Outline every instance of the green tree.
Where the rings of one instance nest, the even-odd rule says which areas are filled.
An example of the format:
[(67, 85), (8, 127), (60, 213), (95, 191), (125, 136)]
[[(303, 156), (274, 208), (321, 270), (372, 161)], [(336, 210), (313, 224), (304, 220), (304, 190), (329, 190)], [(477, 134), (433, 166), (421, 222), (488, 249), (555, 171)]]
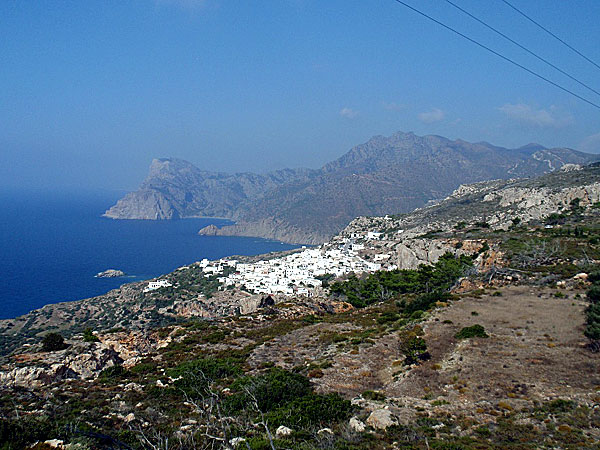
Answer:
[(100, 341), (98, 337), (97, 336), (93, 334), (93, 329), (89, 327), (84, 330), (83, 334), (83, 338), (85, 342), (98, 342)]
[(64, 338), (58, 333), (52, 332), (45, 335), (42, 341), (42, 351), (49, 352), (63, 350), (69, 346), (64, 342)]

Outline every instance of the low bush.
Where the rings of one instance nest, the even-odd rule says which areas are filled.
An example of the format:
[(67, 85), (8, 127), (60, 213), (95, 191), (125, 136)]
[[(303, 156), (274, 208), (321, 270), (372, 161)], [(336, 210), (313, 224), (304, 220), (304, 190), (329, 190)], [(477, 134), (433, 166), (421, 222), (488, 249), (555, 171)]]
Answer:
[(600, 303), (600, 286), (596, 285), (593, 285), (587, 292), (587, 298), (589, 302), (594, 303)]
[(49, 352), (63, 350), (69, 346), (64, 342), (64, 338), (60, 334), (52, 332), (54, 333), (49, 333), (44, 336), (42, 342), (42, 351)]
[(402, 270), (378, 271), (361, 278), (352, 275), (345, 281), (332, 283), (330, 290), (332, 294), (345, 297), (353, 306), (361, 308), (376, 302), (388, 299), (395, 295), (411, 293), (419, 294), (447, 292), (472, 264), (472, 259), (466, 255), (456, 256), (450, 253), (446, 253), (432, 266), (422, 265), (416, 270)]
[(343, 399), (338, 393), (323, 395), (312, 393), (296, 399), (266, 414), (265, 419), (274, 426), (284, 425), (290, 427), (299, 427), (324, 426), (331, 423), (341, 421), (349, 418), (353, 409), (350, 401)]
[(420, 327), (416, 327), (412, 330), (406, 331), (400, 335), (401, 342), (400, 345), (400, 349), (405, 357), (404, 364), (406, 365), (417, 364), (422, 361), (430, 359), (430, 357), (425, 340), (420, 337), (422, 331)]
[(227, 399), (226, 404), (230, 410), (239, 412), (245, 410), (247, 407), (255, 402), (258, 409), (264, 412), (270, 411), (293, 400), (293, 399), (302, 397), (311, 393), (310, 381), (304, 376), (275, 367), (269, 370), (266, 374), (253, 377), (243, 377), (237, 380), (233, 383), (232, 387), (237, 393)]
[(553, 414), (566, 413), (571, 411), (576, 408), (577, 404), (571, 400), (560, 399), (560, 398), (548, 402), (543, 405), (541, 409), (542, 411), (547, 412)]
[(405, 312), (410, 315), (417, 311), (425, 311), (429, 309), (437, 302), (445, 302), (449, 300), (452, 296), (448, 292), (444, 292), (436, 291), (437, 292), (432, 292), (421, 295), (407, 305), (405, 309)]
[(595, 352), (600, 352), (600, 285), (598, 284), (600, 279), (600, 273), (596, 271), (591, 273), (588, 278), (588, 279), (594, 283), (591, 288), (587, 292), (587, 299), (590, 303), (585, 312), (586, 318), (586, 326), (583, 334), (589, 339), (589, 349)]
[(124, 378), (128, 375), (128, 371), (124, 367), (120, 365), (115, 365), (105, 369), (100, 372), (99, 377), (100, 379), (105, 381)]
[(177, 379), (174, 384), (176, 388), (193, 397), (203, 394), (212, 382), (224, 379), (228, 377), (241, 375), (242, 371), (236, 360), (229, 358), (217, 358), (207, 357), (185, 362), (170, 370), (166, 373), (171, 377)]
[(4, 418), (0, 418), (0, 448), (4, 450), (15, 450), (25, 448), (37, 441), (41, 441), (51, 438), (56, 432), (55, 425), (50, 422), (47, 418), (36, 418), (24, 417), (17, 420), (11, 420)]
[(401, 317), (398, 313), (390, 312), (385, 312), (380, 315), (377, 319), (377, 323), (381, 324), (385, 324), (395, 322), (402, 318)]
[(596, 270), (588, 274), (588, 281), (594, 284), (600, 284), (600, 271)]
[(383, 393), (376, 391), (368, 390), (363, 392), (362, 396), (364, 399), (378, 401), (383, 401), (387, 398), (386, 397)]
[(490, 336), (485, 332), (484, 327), (476, 323), (475, 325), (467, 327), (462, 328), (457, 334), (456, 332), (455, 338), (460, 339), (465, 339), (477, 337), (486, 338)]
[(235, 393), (224, 400), (224, 408), (227, 413), (232, 415), (247, 414), (253, 415), (260, 411), (270, 426), (276, 427), (280, 425), (291, 427), (297, 427), (321, 426), (348, 419), (353, 409), (352, 404), (337, 394), (322, 395), (314, 393), (309, 380), (302, 375), (278, 368), (272, 368), (266, 374), (255, 376), (248, 376), (240, 378), (230, 386)]
[(88, 327), (84, 330), (83, 335), (83, 340), (86, 342), (98, 342), (100, 341), (98, 337), (97, 336), (93, 334), (93, 329)]

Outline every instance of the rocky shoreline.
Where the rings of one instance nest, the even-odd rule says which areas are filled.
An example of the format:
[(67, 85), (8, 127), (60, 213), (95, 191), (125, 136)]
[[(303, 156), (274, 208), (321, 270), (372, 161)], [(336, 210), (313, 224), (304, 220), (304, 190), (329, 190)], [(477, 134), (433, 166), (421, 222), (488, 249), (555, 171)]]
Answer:
[(228, 236), (255, 237), (264, 239), (280, 241), (286, 243), (300, 245), (318, 245), (327, 241), (331, 236), (299, 229), (288, 224), (277, 220), (273, 218), (269, 218), (256, 222), (241, 222), (231, 225), (227, 225), (220, 228), (210, 225), (199, 230), (198, 234), (208, 236)]

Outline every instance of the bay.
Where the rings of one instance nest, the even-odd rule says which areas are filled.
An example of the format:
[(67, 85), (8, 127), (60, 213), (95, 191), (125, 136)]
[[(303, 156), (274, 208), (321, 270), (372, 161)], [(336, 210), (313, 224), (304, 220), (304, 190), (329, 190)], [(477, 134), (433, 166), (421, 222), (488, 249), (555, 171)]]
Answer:
[[(172, 221), (116, 220), (101, 217), (102, 213), (123, 195), (119, 192), (85, 192), (1, 191), (0, 197), (0, 319), (15, 317), (51, 303), (76, 300), (102, 294), (123, 284), (155, 277), (204, 258), (215, 259), (232, 255), (252, 255), (291, 249), (296, 246), (258, 238), (199, 236), (196, 231), (208, 224), (222, 226), (230, 222), (223, 219), (188, 219)], [(128, 276), (117, 278), (95, 278), (96, 274), (109, 268), (123, 270)]]

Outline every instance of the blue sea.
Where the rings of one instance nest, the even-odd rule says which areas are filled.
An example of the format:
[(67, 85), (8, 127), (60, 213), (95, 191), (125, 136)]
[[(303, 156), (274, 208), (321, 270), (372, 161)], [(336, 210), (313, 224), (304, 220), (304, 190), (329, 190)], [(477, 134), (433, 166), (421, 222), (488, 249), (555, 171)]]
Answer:
[[(75, 193), (5, 191), (0, 194), (0, 318), (13, 318), (50, 303), (76, 300), (102, 294), (125, 283), (152, 278), (203, 258), (214, 259), (231, 255), (252, 255), (295, 248), (291, 245), (255, 238), (199, 236), (196, 231), (209, 224), (221, 226), (230, 222), (220, 219), (189, 219), (173, 221), (114, 220), (101, 217), (102, 213), (121, 197), (122, 193), (91, 192)], [(95, 278), (96, 274), (109, 268), (123, 270), (128, 276), (117, 278)]]

